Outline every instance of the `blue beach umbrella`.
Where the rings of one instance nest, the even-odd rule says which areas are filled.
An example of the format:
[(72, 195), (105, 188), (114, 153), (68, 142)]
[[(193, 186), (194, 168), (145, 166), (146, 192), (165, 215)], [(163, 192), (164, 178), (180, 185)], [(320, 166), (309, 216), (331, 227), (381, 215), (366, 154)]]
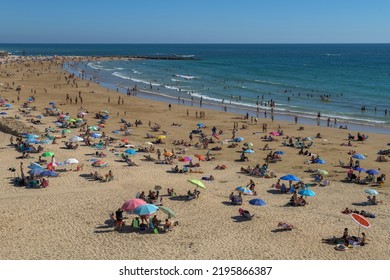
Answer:
[(362, 159), (363, 160), (367, 158), (363, 155), (361, 154), (356, 154), (351, 157), (358, 159)]
[(48, 104), (53, 106), (57, 103), (53, 102), (49, 102), (50, 103)]
[(301, 190), (297, 193), (304, 196), (309, 196), (311, 197), (316, 195), (315, 192), (311, 191), (313, 190), (308, 189), (305, 189)]
[(321, 159), (315, 159), (313, 162), (313, 163), (318, 164), (325, 164), (326, 163), (325, 160)]
[(380, 193), (374, 189), (366, 189), (364, 192), (370, 195), (377, 195)]
[(40, 173), (41, 176), (54, 177), (58, 176), (59, 175), (55, 172), (50, 170), (45, 170)]
[(38, 169), (30, 169), (28, 172), (29, 174), (34, 176), (36, 175), (40, 175), (43, 171), (44, 170), (40, 169), (36, 168)]
[(150, 215), (154, 213), (158, 210), (158, 207), (152, 204), (146, 204), (136, 207), (133, 211), (133, 213), (141, 216), (148, 215)]
[(39, 136), (35, 134), (28, 134), (27, 133), (26, 138), (35, 138), (33, 139), (39, 138)]
[(205, 124), (201, 123), (199, 123), (196, 125), (200, 128), (202, 128), (206, 127)]
[(266, 205), (266, 202), (259, 198), (255, 198), (251, 200), (250, 199), (249, 204), (257, 206), (262, 206)]
[(235, 142), (239, 142), (244, 141), (244, 138), (242, 137), (238, 137), (234, 139)]
[(40, 142), (37, 140), (32, 138), (28, 138), (26, 141), (26, 143), (33, 144), (37, 144)]
[(92, 132), (91, 137), (96, 138), (100, 138), (101, 136), (102, 135), (97, 133), (93, 133)]
[(241, 186), (238, 187), (234, 190), (236, 190), (244, 194), (248, 195), (252, 195), (253, 193), (249, 188)]
[(290, 174), (286, 175), (283, 176), (279, 178), (282, 180), (291, 181), (301, 181), (299, 178), (294, 175)]
[(375, 175), (380, 174), (380, 172), (376, 170), (372, 169), (368, 169), (370, 170), (366, 170), (365, 172), (370, 175)]
[(286, 153), (280, 150), (277, 151), (273, 154), (275, 154), (282, 155)]
[(251, 153), (251, 154), (255, 153), (255, 151), (251, 149), (247, 149), (242, 152), (247, 153)]
[(132, 149), (128, 149), (123, 152), (130, 155), (135, 155), (136, 153), (136, 151)]
[(45, 170), (43, 169), (45, 168), (40, 165), (34, 162), (32, 163), (27, 167), (30, 169), (38, 169)]
[(7, 115), (7, 112), (4, 112), (4, 111), (0, 113), (0, 115)]
[(355, 167), (354, 170), (357, 171), (362, 172), (366, 172), (366, 170), (364, 168), (360, 167)]
[(10, 104), (6, 104), (5, 107), (10, 108), (13, 106)]

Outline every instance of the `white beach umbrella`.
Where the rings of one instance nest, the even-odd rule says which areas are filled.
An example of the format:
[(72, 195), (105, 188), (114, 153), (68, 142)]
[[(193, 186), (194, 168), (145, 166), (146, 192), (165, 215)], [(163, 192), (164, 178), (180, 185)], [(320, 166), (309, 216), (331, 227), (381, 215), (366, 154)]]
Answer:
[(76, 159), (72, 158), (68, 159), (63, 163), (68, 164), (77, 164), (80, 162)]
[(78, 136), (74, 136), (70, 138), (69, 141), (72, 142), (79, 142), (84, 141), (84, 139)]

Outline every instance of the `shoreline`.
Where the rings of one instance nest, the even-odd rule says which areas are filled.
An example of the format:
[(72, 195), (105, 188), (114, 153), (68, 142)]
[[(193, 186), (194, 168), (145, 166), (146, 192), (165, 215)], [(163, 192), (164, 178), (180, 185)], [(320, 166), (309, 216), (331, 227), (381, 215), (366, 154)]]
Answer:
[[(229, 112), (240, 115), (250, 114), (249, 116), (257, 117), (259, 122), (266, 120), (271, 120), (270, 108), (266, 108), (262, 107), (258, 113), (255, 107), (251, 108), (244, 105), (228, 103), (219, 103), (208, 100), (202, 100), (202, 108), (199, 103), (201, 98), (197, 97), (193, 100), (188, 98), (178, 97), (180, 98), (167, 94), (149, 90), (143, 89), (140, 87), (137, 92), (139, 97), (167, 103), (179, 103), (186, 106), (195, 107), (199, 109), (205, 108), (222, 112), (224, 111), (224, 106), (226, 106)], [(334, 118), (331, 118), (330, 127), (336, 129), (370, 133), (390, 134), (390, 126), (383, 126), (372, 124), (372, 125), (350, 121), (342, 120), (338, 119), (336, 127), (333, 126)], [(274, 112), (274, 121), (283, 121), (291, 123), (294, 123), (294, 117), (297, 116), (299, 120), (298, 124), (316, 126), (318, 120), (313, 116), (302, 115), (302, 113), (296, 114), (281, 111), (277, 109)], [(94, 81), (106, 88), (113, 90), (118, 89), (119, 93), (126, 94), (129, 87), (124, 87), (120, 84), (116, 84), (107, 82)], [(68, 72), (77, 76), (80, 74), (77, 70), (81, 68), (73, 68), (64, 64), (63, 69)], [(327, 127), (327, 118), (323, 116), (320, 121), (320, 127)], [(95, 60), (83, 60), (84, 63), (100, 60), (97, 56)], [(93, 79), (91, 75), (86, 75), (84, 80)], [(135, 87), (139, 83), (132, 81), (132, 87)], [(109, 60), (115, 60), (115, 57), (105, 57)], [(267, 118), (264, 117), (264, 111), (267, 111)], [(349, 129), (345, 129), (346, 126)]]

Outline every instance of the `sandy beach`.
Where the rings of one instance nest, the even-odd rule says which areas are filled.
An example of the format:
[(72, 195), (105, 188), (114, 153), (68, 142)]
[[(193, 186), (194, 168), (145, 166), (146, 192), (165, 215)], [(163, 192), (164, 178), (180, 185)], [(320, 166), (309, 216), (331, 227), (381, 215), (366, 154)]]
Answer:
[[(78, 150), (66, 149), (64, 143), (72, 136), (80, 134), (80, 128), (70, 128), (71, 132), (56, 140), (57, 144), (43, 144), (43, 152), (54, 152), (56, 161), (62, 162), (70, 158), (78, 159), (83, 169), (75, 172), (76, 165), (57, 166), (59, 177), (49, 179), (49, 186), (45, 188), (29, 188), (13, 185), (13, 178), (20, 176), (20, 164), (23, 163), (25, 173), (30, 163), (38, 161), (39, 153), (30, 154), (34, 158), (16, 159), (22, 154), (10, 145), (10, 134), (0, 132), (0, 179), (0, 259), (56, 259), (103, 259), (209, 259), (332, 260), (389, 260), (390, 247), (387, 236), (390, 226), (389, 189), (387, 180), (382, 186), (370, 183), (360, 184), (345, 182), (349, 169), (338, 166), (340, 161), (349, 164), (350, 150), (367, 157), (359, 163), (364, 169), (375, 169), (388, 176), (390, 172), (389, 162), (377, 162), (377, 151), (387, 149), (388, 135), (370, 133), (366, 141), (351, 141), (352, 146), (342, 145), (348, 143), (348, 132), (356, 137), (356, 131), (283, 122), (260, 118), (255, 122), (238, 115), (200, 108), (198, 104), (191, 106), (164, 103), (117, 93), (92, 82), (72, 77), (61, 68), (61, 61), (81, 58), (59, 58), (52, 60), (39, 59), (24, 61), (10, 61), (0, 64), (0, 95), (11, 107), (3, 107), (3, 119), (18, 117), (17, 121), (38, 130), (42, 136), (49, 126), (59, 131), (51, 134), (61, 137), (61, 128), (55, 128), (56, 116), (34, 117), (44, 114), (50, 102), (54, 102), (61, 112), (75, 118), (80, 111), (89, 112), (85, 117), (88, 126), (99, 126), (95, 114), (106, 109), (110, 114), (106, 126), (99, 132), (116, 139), (100, 151), (81, 142)], [(170, 232), (154, 234), (149, 230), (133, 231), (130, 226), (134, 214), (124, 213), (125, 228), (120, 233), (105, 223), (111, 212), (115, 212), (127, 200), (134, 197), (139, 192), (153, 190), (156, 185), (162, 186), (160, 193), (163, 205), (173, 209), (178, 216), (171, 220), (179, 222)], [(323, 177), (331, 182), (326, 186), (314, 185), (310, 187), (317, 195), (306, 198), (308, 205), (299, 207), (288, 206), (291, 196), (271, 186), (283, 175), (294, 174), (307, 184), (315, 184), (313, 174), (307, 170), (325, 169), (329, 174)], [(344, 228), (349, 228), (349, 235), (358, 235), (359, 227), (349, 215), (341, 213), (346, 207), (375, 213), (376, 218), (366, 218), (373, 225), (368, 229), (359, 229), (367, 234), (368, 244), (351, 248), (344, 252), (335, 250), (335, 244), (322, 243), (322, 239), (342, 236)], [(139, 166), (130, 166), (121, 160), (120, 154), (127, 148), (120, 148), (121, 140), (127, 138), (133, 146), (150, 147), (145, 142), (157, 140), (146, 138), (147, 133), (154, 136), (165, 135), (164, 144), (154, 144), (155, 149), (174, 151), (177, 156), (173, 164), (159, 164), (145, 159), (146, 154), (157, 159), (156, 153), (139, 152), (130, 158)], [(308, 150), (325, 160), (325, 164), (309, 164), (311, 157), (298, 154), (299, 148), (283, 146), (286, 137), (312, 137), (313, 146)], [(282, 160), (268, 164), (268, 178), (245, 174), (240, 169), (264, 164), (267, 153), (283, 150)], [(209, 143), (207, 150), (193, 145), (199, 141), (199, 134), (193, 134), (192, 146), (174, 145), (172, 141), (190, 142), (189, 135), (201, 122), (207, 126), (201, 130), (216, 143)], [(246, 186), (253, 179), (257, 195), (243, 197), (243, 205), (231, 205), (229, 195), (239, 186)], [(186, 180), (211, 176), (215, 177), (214, 181), (202, 181), (206, 187), (197, 199), (187, 201), (181, 200), (195, 187)], [(185, 164), (177, 159), (189, 155), (200, 167), (191, 168), (193, 173), (167, 173), (177, 164), (180, 169)], [(377, 198), (384, 202), (377, 205), (363, 205), (367, 200), (366, 188), (379, 191)], [(93, 180), (88, 176), (97, 170), (103, 175), (112, 170), (115, 179), (108, 182)], [(97, 151), (106, 154), (107, 167), (99, 168), (90, 165)], [(253, 143), (254, 154), (247, 154), (249, 161), (238, 162), (245, 142)], [(123, 126), (121, 119), (131, 123), (128, 136), (112, 133)], [(274, 136), (275, 141), (268, 142), (261, 138), (276, 130), (283, 130), (284, 136)], [(245, 138), (230, 149), (234, 123), (239, 124), (234, 136)], [(239, 207), (247, 210), (255, 216), (250, 220), (240, 218)], [(266, 206), (253, 206), (247, 202), (254, 198), (260, 198), (266, 202)], [(277, 227), (279, 222), (294, 224), (294, 229), (288, 232)], [(210, 161), (198, 161), (196, 153), (205, 157), (208, 150), (214, 159)], [(213, 126), (224, 132), (217, 139), (211, 136)], [(21, 107), (30, 98), (36, 99), (27, 106), (36, 108), (28, 111)], [(158, 210), (157, 217), (164, 222), (167, 215)], [(162, 127), (158, 131), (152, 131), (148, 122), (153, 126), (157, 123)], [(177, 196), (167, 196), (167, 188), (173, 188)], [(142, 120), (142, 125), (134, 126), (135, 120)], [(224, 170), (214, 169), (219, 165), (226, 165)], [(267, 132), (263, 132), (262, 124), (267, 123)], [(39, 120), (40, 124), (32, 124), (30, 119)], [(271, 150), (262, 150), (267, 143)], [(73, 103), (65, 99), (68, 94)], [(211, 150), (220, 146), (222, 150)], [(321, 138), (314, 137), (320, 132)], [(20, 85), (20, 95), (16, 89)], [(199, 117), (202, 110), (204, 117)], [(100, 141), (92, 138), (92, 142)]]

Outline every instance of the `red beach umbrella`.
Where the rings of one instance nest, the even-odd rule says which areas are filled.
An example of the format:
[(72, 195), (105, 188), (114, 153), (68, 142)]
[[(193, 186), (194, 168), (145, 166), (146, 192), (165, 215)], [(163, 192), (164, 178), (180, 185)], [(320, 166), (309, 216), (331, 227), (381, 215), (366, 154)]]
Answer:
[(367, 219), (361, 215), (356, 213), (352, 213), (351, 216), (354, 221), (359, 224), (359, 230), (358, 237), (360, 234), (360, 228), (361, 226), (365, 228), (370, 228), (371, 226), (371, 225)]
[(131, 212), (137, 207), (141, 205), (145, 205), (146, 203), (147, 202), (141, 199), (133, 198), (135, 199), (130, 199), (125, 202), (122, 206), (122, 209), (125, 211)]

